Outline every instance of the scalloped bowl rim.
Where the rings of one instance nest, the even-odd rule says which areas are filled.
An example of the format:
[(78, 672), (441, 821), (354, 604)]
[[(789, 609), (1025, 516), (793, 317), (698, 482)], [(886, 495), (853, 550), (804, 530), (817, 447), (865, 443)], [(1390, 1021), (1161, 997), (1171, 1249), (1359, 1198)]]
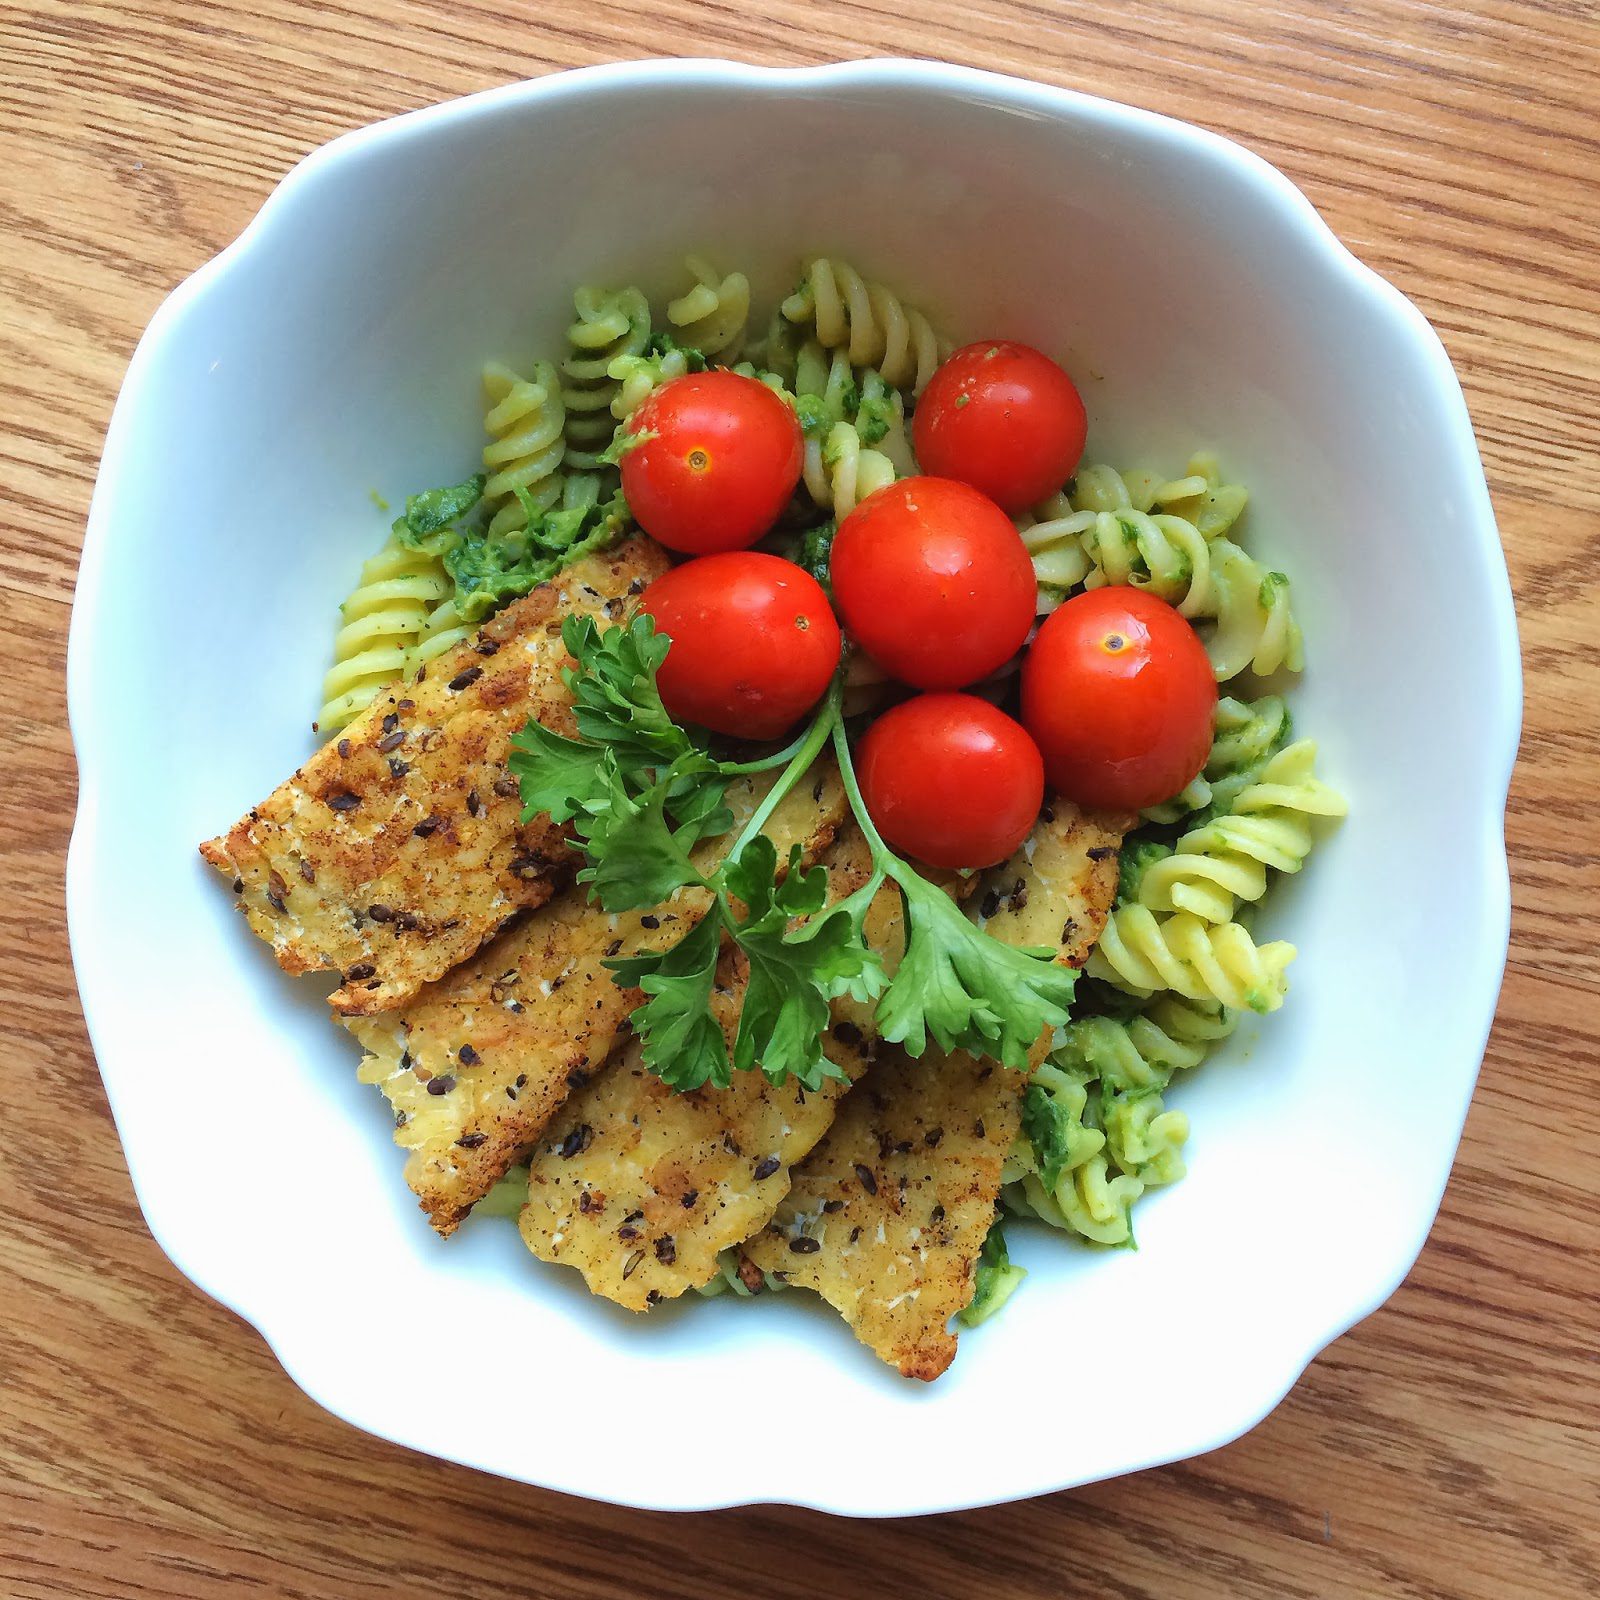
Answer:
[[(1251, 183), (1260, 202), (1292, 221), (1325, 270), (1357, 287), (1396, 337), (1425, 352), (1431, 403), (1451, 437), (1455, 466), (1471, 512), (1469, 557), (1484, 567), (1492, 609), (1484, 647), (1499, 657), (1499, 703), (1481, 708), (1486, 747), (1499, 753), (1496, 780), (1483, 795), (1478, 859), (1465, 864), (1493, 917), (1480, 947), (1482, 963), (1459, 986), (1459, 1004), (1477, 1017), (1478, 1057), (1460, 1077), (1453, 1136), (1432, 1170), (1433, 1204), (1396, 1233), (1393, 1252), (1374, 1266), (1369, 1293), (1332, 1320), (1316, 1320), (1256, 1371), (1256, 1385), (1228, 1426), (1206, 1428), (1184, 1446), (1150, 1453), (1133, 1444), (1106, 1470), (1052, 1478), (991, 1493), (978, 1480), (956, 1481), (937, 1498), (896, 1499), (892, 1476), (878, 1502), (841, 1504), (826, 1488), (784, 1482), (782, 1464), (744, 1463), (744, 1490), (709, 1497), (685, 1483), (564, 1483), (559, 1465), (547, 1459), (532, 1484), (648, 1509), (695, 1510), (764, 1503), (796, 1504), (842, 1514), (881, 1516), (941, 1512), (1025, 1498), (1203, 1453), (1237, 1438), (1271, 1412), (1321, 1349), (1388, 1300), (1417, 1260), (1441, 1201), (1496, 1009), (1509, 941), (1510, 891), (1503, 830), (1505, 803), (1521, 727), (1521, 665), (1509, 580), (1464, 399), (1443, 345), (1415, 305), (1343, 246), (1300, 190), (1265, 159), (1221, 135), (1163, 115), (1082, 93), (955, 65), (887, 58), (800, 68), (764, 68), (716, 60), (641, 61), (582, 68), (495, 88), (346, 132), (307, 155), (283, 178), (239, 237), (175, 288), (156, 311), (134, 353), (112, 417), (88, 522), (69, 635), (68, 701), (80, 776), (79, 800), (65, 874), (68, 922), (87, 1030), (100, 1063), (118, 1048), (96, 1017), (97, 974), (86, 969), (79, 936), (97, 845), (100, 773), (89, 729), (97, 618), (104, 602), (101, 568), (114, 485), (124, 471), (128, 415), (138, 405), (163, 342), (191, 305), (214, 289), (273, 226), (287, 196), (371, 143), (418, 138), (450, 122), (492, 114), (505, 106), (669, 82), (712, 89), (730, 86), (778, 95), (797, 90), (916, 86), (931, 95), (978, 95), (1044, 117), (1184, 146)], [(473, 1467), (473, 1450), (418, 1438), (391, 1414), (376, 1417), (330, 1390), (275, 1330), (274, 1305), (253, 1299), (243, 1278), (223, 1284), (213, 1264), (194, 1259), (181, 1219), (154, 1208), (131, 1158), (131, 1178), (151, 1233), (174, 1265), (199, 1288), (255, 1326), (293, 1380), (319, 1405), (366, 1432)], [(101, 1066), (108, 1099), (120, 1128), (125, 1083)]]

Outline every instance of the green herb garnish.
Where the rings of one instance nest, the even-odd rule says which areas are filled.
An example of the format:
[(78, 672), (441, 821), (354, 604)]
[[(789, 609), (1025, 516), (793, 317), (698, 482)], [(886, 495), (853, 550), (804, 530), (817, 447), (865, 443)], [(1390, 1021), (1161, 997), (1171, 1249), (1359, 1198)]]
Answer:
[[(692, 933), (669, 949), (608, 961), (617, 983), (641, 989), (647, 998), (631, 1019), (645, 1065), (677, 1090), (729, 1083), (731, 1072), (759, 1066), (774, 1083), (791, 1077), (811, 1088), (840, 1073), (821, 1048), (830, 1002), (848, 993), (863, 1004), (876, 999), (880, 1035), (920, 1056), (931, 1039), (942, 1051), (966, 1050), (1020, 1070), (1043, 1030), (1066, 1022), (1076, 974), (1044, 952), (1011, 947), (988, 935), (884, 842), (867, 813), (854, 772), (841, 713), (842, 677), (837, 677), (806, 733), (785, 751), (746, 764), (719, 760), (667, 714), (655, 680), (669, 644), (644, 615), (600, 631), (588, 618), (568, 618), (562, 637), (577, 666), (567, 671), (580, 738), (572, 741), (531, 721), (515, 739), (510, 765), (521, 786), (525, 818), (543, 813), (572, 826), (585, 861), (578, 878), (605, 910), (644, 909), (688, 888), (710, 894), (710, 908)], [(828, 906), (824, 871), (802, 871), (797, 853), (783, 864), (761, 828), (830, 743), (874, 866), (870, 879), (846, 899)], [(905, 904), (908, 944), (892, 981), (864, 939), (864, 912), (886, 879), (897, 884)], [(696, 864), (695, 846), (732, 828), (723, 796), (732, 777), (783, 767), (756, 811), (715, 868)], [(740, 948), (749, 962), (750, 978), (731, 1057), (709, 1005), (723, 935)]]
[(437, 555), (455, 541), (453, 525), (475, 507), (481, 499), (487, 482), (486, 476), (479, 472), (458, 485), (435, 488), (407, 497), (405, 513), (392, 523), (392, 532), (402, 547)]
[(498, 535), (478, 528), (452, 532), (442, 560), (456, 587), (456, 607), (463, 620), (479, 622), (512, 599), (523, 596), (581, 556), (609, 546), (619, 538), (630, 522), (628, 507), (620, 492), (604, 503), (539, 510), (523, 489), (517, 491), (528, 519), (525, 527)]

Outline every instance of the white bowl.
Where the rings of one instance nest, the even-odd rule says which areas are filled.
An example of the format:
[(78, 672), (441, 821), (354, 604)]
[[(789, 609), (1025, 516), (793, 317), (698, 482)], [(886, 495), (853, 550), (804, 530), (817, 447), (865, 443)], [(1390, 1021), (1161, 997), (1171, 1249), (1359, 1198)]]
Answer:
[[(1509, 927), (1501, 814), (1519, 727), (1519, 655), (1507, 578), (1463, 397), (1439, 341), (1414, 307), (1345, 251), (1290, 182), (1247, 150), (1196, 128), (1095, 99), (944, 65), (881, 61), (795, 72), (664, 61), (562, 74), (417, 113), (340, 138), (295, 169), (240, 239), (171, 294), (137, 349), (111, 425), (85, 546), (68, 669), (82, 792), (67, 877), (72, 946), (88, 1023), (144, 1214), (165, 1251), (195, 1283), (254, 1323), (310, 1396), (362, 1428), (440, 1456), (580, 1495), (666, 1509), (780, 1500), (858, 1514), (926, 1513), (1050, 1491), (1211, 1449), (1260, 1420), (1320, 1348), (1389, 1296), (1420, 1252), (1449, 1171), (1495, 1004)], [(952, 1373), (929, 1389), (889, 1374), (807, 1295), (681, 1305), (635, 1320), (527, 1256), (512, 1227), (480, 1221), (447, 1246), (434, 1239), (404, 1186), (382, 1099), (355, 1081), (356, 1050), (326, 1020), (316, 987), (279, 974), (195, 851), (306, 755), (335, 606), (384, 526), (370, 499), (459, 478), (480, 446), (479, 364), (556, 350), (576, 282), (675, 284), (687, 249), (745, 269), (768, 298), (789, 285), (802, 251), (835, 251), (900, 288), (957, 336), (1015, 335), (1067, 358), (1092, 413), (1091, 459), (1176, 466), (1205, 444), (1252, 490), (1251, 542), (1293, 576), (1311, 664), (1292, 704), (1353, 806), (1349, 821), (1271, 901), (1266, 926), (1302, 946), (1287, 1006), (1173, 1093), (1193, 1121), (1190, 1177), (1140, 1205), (1138, 1253), (1096, 1253), (1051, 1236), (1018, 1240), (1029, 1280), (1001, 1318), (966, 1336)]]

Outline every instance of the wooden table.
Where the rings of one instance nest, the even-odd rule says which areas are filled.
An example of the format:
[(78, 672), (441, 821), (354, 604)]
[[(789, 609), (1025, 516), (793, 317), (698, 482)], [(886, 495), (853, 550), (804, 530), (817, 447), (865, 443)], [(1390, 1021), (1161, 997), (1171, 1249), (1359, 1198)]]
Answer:
[[(7, 1596), (684, 1596), (1476, 1596), (1600, 1594), (1600, 1458), (1596, 1282), (1600, 969), (1596, 962), (1600, 672), (1600, 360), (1600, 16), (1591, 0), (1352, 0), (1339, 6), (1244, 0), (927, 0), (925, 7), (771, 0), (757, 10), (712, 0), (547, 0), (534, 7), (461, 0), (11, 0), (0, 12), (0, 615), (15, 693), (0, 712), (4, 1110), (0, 1112), (0, 1591)], [(1027, 74), (1160, 109), (1240, 137), (1291, 174), (1353, 249), (1420, 303), (1450, 346), (1477, 422), (1517, 592), (1528, 666), (1528, 730), (1510, 811), (1517, 909), (1507, 985), (1465, 1141), (1432, 1243), (1392, 1304), (1325, 1353), (1275, 1414), (1244, 1440), (1203, 1459), (1047, 1500), (985, 1512), (873, 1526), (772, 1508), (677, 1518), (586, 1505), (430, 1461), (362, 1436), (320, 1412), (285, 1377), (255, 1333), (181, 1281), (143, 1229), (80, 1020), (63, 927), (61, 874), (75, 794), (61, 678), (77, 551), (104, 428), (134, 340), (167, 290), (240, 231), (272, 184), (304, 152), (350, 126), (521, 76), (642, 53), (727, 55), (770, 64), (911, 52)]]

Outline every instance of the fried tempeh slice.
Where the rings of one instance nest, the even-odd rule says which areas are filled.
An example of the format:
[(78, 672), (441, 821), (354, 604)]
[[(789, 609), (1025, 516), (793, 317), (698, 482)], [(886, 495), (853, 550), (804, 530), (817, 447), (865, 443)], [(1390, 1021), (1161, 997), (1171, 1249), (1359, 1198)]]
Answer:
[[(1023, 1078), (987, 1061), (930, 1050), (917, 1062), (887, 1049), (843, 1101), (830, 1130), (795, 1173), (791, 1189), (768, 1227), (743, 1250), (753, 1265), (820, 1294), (840, 1312), (861, 1341), (907, 1376), (930, 1380), (946, 1371), (957, 1347), (948, 1321), (972, 1299), (978, 1255), (996, 1212), (1003, 1160), (1018, 1132)], [(1089, 816), (1056, 799), (1015, 859), (984, 877), (976, 912), (993, 935), (1015, 945), (1059, 946), (1061, 961), (1081, 967), (1109, 912), (1117, 883), (1117, 852), (1125, 819)]]
[[(569, 1094), (601, 1067), (641, 995), (614, 982), (605, 960), (677, 943), (710, 907), (707, 891), (689, 887), (653, 911), (607, 913), (574, 890), (539, 909), (398, 1011), (344, 1022), (368, 1053), (358, 1072), (363, 1081), (379, 1084), (395, 1110), (397, 1142), (410, 1151), (404, 1174), (436, 1230), (447, 1236), (539, 1134)], [(795, 843), (809, 862), (827, 847), (847, 808), (836, 768), (818, 767), (816, 779), (787, 795), (763, 828), (784, 858)], [(748, 820), (773, 780), (766, 775), (730, 785), (727, 798), (738, 830)], [(706, 871), (733, 842), (733, 831), (697, 851), (697, 863)]]
[(426, 666), (417, 681), (395, 685), (230, 830), (200, 847), (204, 858), (232, 880), (240, 909), (287, 973), (337, 969), (343, 981), (330, 1000), (336, 1012), (360, 1016), (394, 1008), (465, 959), (515, 913), (549, 901), (570, 863), (564, 837), (546, 816), (522, 825), (517, 787), (505, 768), (511, 738), (531, 716), (559, 732), (575, 734), (562, 668), (571, 664), (560, 635), (562, 621), (574, 613), (615, 620), (667, 562), (653, 541), (638, 537), (607, 553), (584, 557), (492, 618), (475, 636)]
[(1019, 1128), (1022, 1078), (990, 1062), (931, 1049), (918, 1061), (887, 1048), (841, 1104), (831, 1129), (799, 1169), (769, 1228), (745, 1246), (746, 1258), (792, 1285), (813, 1289), (837, 1309), (861, 1341), (906, 1376), (930, 1380), (947, 1370), (957, 1345), (947, 1322), (972, 1299), (976, 1259), (995, 1214), (1002, 1164)]
[(1053, 797), (1023, 847), (1010, 861), (986, 874), (975, 907), (975, 920), (995, 937), (1015, 947), (1058, 948), (1057, 961), (1081, 969), (1102, 931), (1117, 890), (1121, 839), (1137, 819), (1130, 815), (1081, 811), (1070, 802)]
[[(579, 1269), (591, 1290), (637, 1312), (711, 1280), (720, 1250), (741, 1242), (766, 1223), (788, 1188), (791, 1169), (827, 1130), (846, 1083), (834, 1080), (811, 1092), (791, 1081), (775, 1087), (758, 1071), (735, 1072), (731, 1086), (676, 1093), (644, 1067), (635, 1041), (563, 1107), (530, 1159), (529, 1195), (519, 1223), (524, 1240), (536, 1256)], [(830, 900), (844, 898), (869, 880), (871, 856), (858, 830), (850, 826), (822, 858), (828, 869)], [(728, 949), (720, 966), (713, 1006), (732, 1047), (747, 975), (742, 956)], [(836, 1022), (823, 1047), (852, 1081), (868, 1068), (870, 1045), (862, 1030), (835, 1008)], [(901, 896), (885, 885), (868, 914), (897, 922)]]

